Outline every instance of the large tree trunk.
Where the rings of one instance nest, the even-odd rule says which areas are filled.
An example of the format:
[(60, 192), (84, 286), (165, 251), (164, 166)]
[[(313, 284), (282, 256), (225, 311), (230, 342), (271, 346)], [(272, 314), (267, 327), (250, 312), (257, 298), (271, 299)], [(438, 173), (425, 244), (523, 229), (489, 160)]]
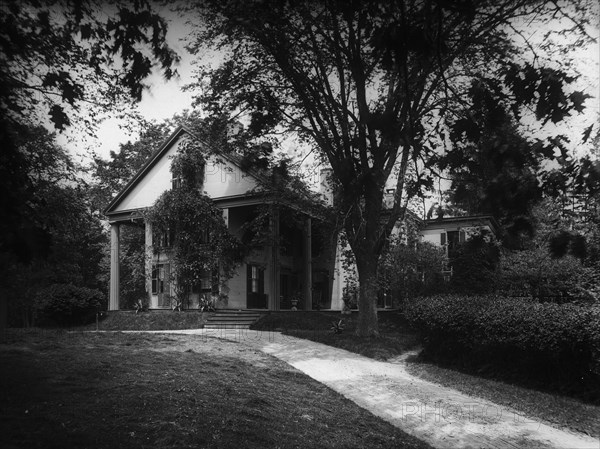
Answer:
[(359, 284), (359, 295), (358, 302), (359, 310), (356, 334), (363, 337), (375, 336), (379, 335), (378, 327), (377, 306), (377, 294), (379, 289), (377, 279), (377, 270), (379, 257), (372, 246), (365, 242), (366, 248), (355, 253)]
[(377, 275), (379, 258), (381, 250), (379, 242), (381, 235), (381, 223), (380, 218), (382, 209), (383, 193), (383, 185), (379, 184), (377, 179), (372, 178), (363, 185), (364, 189), (361, 193), (362, 201), (357, 202), (352, 209), (351, 217), (347, 225), (346, 231), (350, 238), (349, 242), (354, 255), (358, 274), (359, 290), (359, 297), (358, 302), (359, 310), (356, 334), (362, 337), (376, 336), (379, 334), (377, 312), (377, 294), (379, 289)]
[(5, 339), (5, 335), (7, 327), (7, 305), (8, 299), (3, 287), (0, 287), (0, 342), (3, 342)]

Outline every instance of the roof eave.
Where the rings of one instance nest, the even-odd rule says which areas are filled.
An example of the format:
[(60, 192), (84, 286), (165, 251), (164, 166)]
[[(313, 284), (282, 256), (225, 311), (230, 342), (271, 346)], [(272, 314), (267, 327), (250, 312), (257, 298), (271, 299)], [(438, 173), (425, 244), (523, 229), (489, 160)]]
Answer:
[(164, 143), (160, 146), (146, 163), (140, 168), (136, 174), (116, 196), (111, 201), (104, 211), (104, 215), (110, 216), (111, 214), (115, 212), (114, 209), (119, 203), (144, 176), (151, 167), (155, 165), (158, 160), (162, 157), (163, 153), (167, 151), (172, 145), (175, 140), (184, 132), (191, 134), (184, 126), (178, 126)]

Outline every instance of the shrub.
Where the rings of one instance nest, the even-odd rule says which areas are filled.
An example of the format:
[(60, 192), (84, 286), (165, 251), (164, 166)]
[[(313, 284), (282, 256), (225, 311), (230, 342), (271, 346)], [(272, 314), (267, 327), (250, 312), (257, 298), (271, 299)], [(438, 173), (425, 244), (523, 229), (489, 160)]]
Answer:
[(527, 302), (517, 299), (487, 296), (470, 297), (452, 296), (437, 296), (426, 298), (419, 298), (405, 305), (405, 316), (421, 334), (424, 341), (423, 357), (433, 360), (480, 372), (488, 372), (505, 378), (522, 380), (529, 384), (548, 387), (600, 401), (600, 308), (566, 304)]
[(71, 284), (54, 284), (42, 290), (36, 295), (35, 304), (36, 315), (41, 324), (76, 325), (85, 324), (93, 320), (97, 311), (103, 304), (105, 299), (103, 294), (98, 290), (75, 286)]
[(500, 251), (498, 243), (489, 233), (479, 233), (471, 236), (467, 241), (459, 244), (452, 252), (451, 257), (451, 263), (453, 270), (450, 286), (454, 292), (468, 294), (484, 294), (492, 291), (496, 285), (498, 276), (498, 272), (497, 268), (500, 261)]
[(551, 256), (545, 246), (521, 251), (507, 251), (503, 256), (501, 264), (501, 280), (497, 286), (502, 291), (509, 295), (530, 296), (542, 302), (597, 302), (599, 274), (591, 267), (584, 266), (576, 257), (568, 255), (558, 259)]
[(382, 288), (392, 292), (395, 297), (404, 298), (438, 293), (442, 292), (445, 287), (444, 277), (442, 271), (443, 267), (448, 263), (444, 250), (440, 247), (429, 242), (418, 242), (406, 244), (396, 241), (392, 241), (390, 246), (380, 259), (379, 281)]

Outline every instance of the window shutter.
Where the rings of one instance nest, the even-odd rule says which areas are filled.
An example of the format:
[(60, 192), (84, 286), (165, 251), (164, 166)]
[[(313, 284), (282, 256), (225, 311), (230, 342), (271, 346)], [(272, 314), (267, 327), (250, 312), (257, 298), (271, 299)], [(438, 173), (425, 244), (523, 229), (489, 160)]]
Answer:
[(166, 263), (168, 264), (164, 264), (164, 288), (163, 292), (167, 294), (168, 295), (170, 295), (170, 264)]
[(258, 269), (259, 277), (259, 292), (260, 294), (264, 294), (264, 269), (260, 268)]
[(158, 269), (156, 265), (155, 264), (152, 268), (152, 294), (157, 294), (158, 292)]
[(219, 271), (215, 269), (212, 273), (212, 287), (211, 291), (212, 295), (218, 295), (219, 293)]
[(444, 232), (442, 232), (440, 236), (441, 236), (441, 246), (446, 245), (446, 233)]
[(247, 265), (247, 292), (249, 295), (252, 291), (252, 265), (248, 264)]

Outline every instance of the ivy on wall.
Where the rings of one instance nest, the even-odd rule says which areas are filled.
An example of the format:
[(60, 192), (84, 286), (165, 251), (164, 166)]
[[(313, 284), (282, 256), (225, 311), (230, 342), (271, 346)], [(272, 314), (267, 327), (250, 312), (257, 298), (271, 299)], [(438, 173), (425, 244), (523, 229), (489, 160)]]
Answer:
[[(172, 264), (171, 277), (175, 284), (176, 300), (184, 307), (189, 303), (190, 295), (208, 273), (219, 281), (220, 288), (220, 299), (226, 299), (226, 283), (235, 273), (236, 268), (243, 260), (245, 253), (243, 244), (230, 233), (223, 217), (223, 213), (202, 190), (204, 182), (204, 171), (206, 163), (200, 143), (188, 138), (180, 145), (178, 153), (173, 157), (171, 168), (174, 181), (174, 188), (165, 192), (159, 197), (149, 212), (147, 218), (152, 223), (154, 235), (167, 235), (171, 237), (168, 249)], [(153, 239), (154, 252), (165, 251), (163, 239)]]

